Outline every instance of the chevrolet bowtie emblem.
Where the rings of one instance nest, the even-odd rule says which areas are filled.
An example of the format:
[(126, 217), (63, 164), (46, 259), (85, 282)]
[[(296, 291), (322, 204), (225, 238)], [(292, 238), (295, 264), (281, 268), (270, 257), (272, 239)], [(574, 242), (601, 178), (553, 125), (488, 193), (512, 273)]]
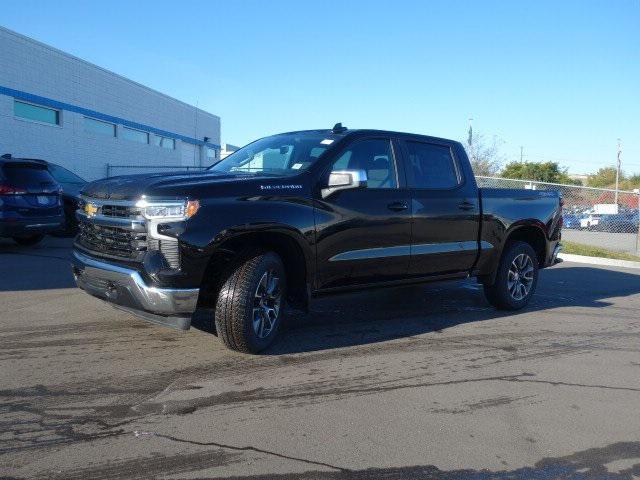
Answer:
[(88, 203), (84, 206), (84, 210), (86, 214), (90, 217), (94, 216), (97, 212), (98, 211), (98, 207), (93, 204), (89, 203)]

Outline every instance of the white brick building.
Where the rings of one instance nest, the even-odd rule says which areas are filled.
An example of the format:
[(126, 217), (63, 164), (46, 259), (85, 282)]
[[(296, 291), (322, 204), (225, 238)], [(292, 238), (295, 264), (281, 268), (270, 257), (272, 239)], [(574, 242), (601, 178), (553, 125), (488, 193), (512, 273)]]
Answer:
[(32, 39), (0, 27), (0, 154), (9, 153), (17, 157), (41, 158), (61, 165), (90, 180), (116, 174), (137, 173), (141, 170), (112, 167), (113, 165), (168, 166), (198, 166), (212, 164), (212, 157), (220, 154), (220, 118)]

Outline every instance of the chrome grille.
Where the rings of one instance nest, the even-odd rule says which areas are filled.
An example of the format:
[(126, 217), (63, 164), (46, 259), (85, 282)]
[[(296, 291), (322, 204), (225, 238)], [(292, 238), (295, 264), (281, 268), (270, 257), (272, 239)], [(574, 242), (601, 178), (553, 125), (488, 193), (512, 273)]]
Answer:
[(124, 218), (131, 218), (136, 217), (140, 215), (140, 209), (132, 206), (125, 205), (121, 205), (105, 204), (100, 207), (100, 213), (105, 216), (109, 217)]
[[(80, 246), (99, 255), (119, 258), (127, 260), (142, 261), (146, 252), (160, 252), (164, 257), (168, 266), (174, 269), (180, 269), (181, 263), (179, 244), (177, 240), (153, 238), (147, 231), (156, 231), (156, 226), (142, 216), (140, 207), (135, 206), (136, 201), (114, 201), (82, 197), (78, 213), (81, 218), (79, 223), (80, 231), (76, 241)], [(87, 215), (84, 209), (85, 203), (94, 206), (94, 213)]]
[(87, 222), (79, 222), (80, 231), (78, 240), (81, 245), (90, 250), (101, 253), (128, 259), (137, 259), (141, 252), (147, 251), (147, 238), (146, 233), (135, 232), (123, 227), (107, 226), (98, 225)]

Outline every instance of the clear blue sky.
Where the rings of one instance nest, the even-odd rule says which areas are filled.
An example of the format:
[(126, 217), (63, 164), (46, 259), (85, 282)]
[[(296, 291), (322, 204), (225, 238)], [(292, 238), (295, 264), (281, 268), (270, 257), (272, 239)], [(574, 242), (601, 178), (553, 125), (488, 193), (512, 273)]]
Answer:
[(1, 24), (221, 116), (223, 142), (242, 144), (265, 134), (298, 129), (331, 127), (338, 120), (350, 127), (393, 129), (464, 139), (469, 116), (474, 117), (474, 131), (503, 139), (502, 152), (510, 159), (518, 159), (521, 144), (527, 160), (556, 160), (577, 174), (615, 163), (617, 137), (623, 141), (623, 170), (640, 173), (640, 0), (566, 1), (322, 1), (210, 1), (97, 2), (3, 1)]

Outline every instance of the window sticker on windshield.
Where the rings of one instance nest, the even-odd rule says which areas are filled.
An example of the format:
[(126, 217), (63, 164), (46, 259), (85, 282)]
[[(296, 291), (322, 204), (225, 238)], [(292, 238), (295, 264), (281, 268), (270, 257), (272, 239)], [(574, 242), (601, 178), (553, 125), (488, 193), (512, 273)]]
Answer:
[(291, 168), (296, 170), (301, 168), (302, 166), (302, 164), (300, 163), (297, 163), (293, 164)]
[(335, 141), (331, 139), (323, 139), (320, 143), (324, 145), (329, 145), (333, 143)]

